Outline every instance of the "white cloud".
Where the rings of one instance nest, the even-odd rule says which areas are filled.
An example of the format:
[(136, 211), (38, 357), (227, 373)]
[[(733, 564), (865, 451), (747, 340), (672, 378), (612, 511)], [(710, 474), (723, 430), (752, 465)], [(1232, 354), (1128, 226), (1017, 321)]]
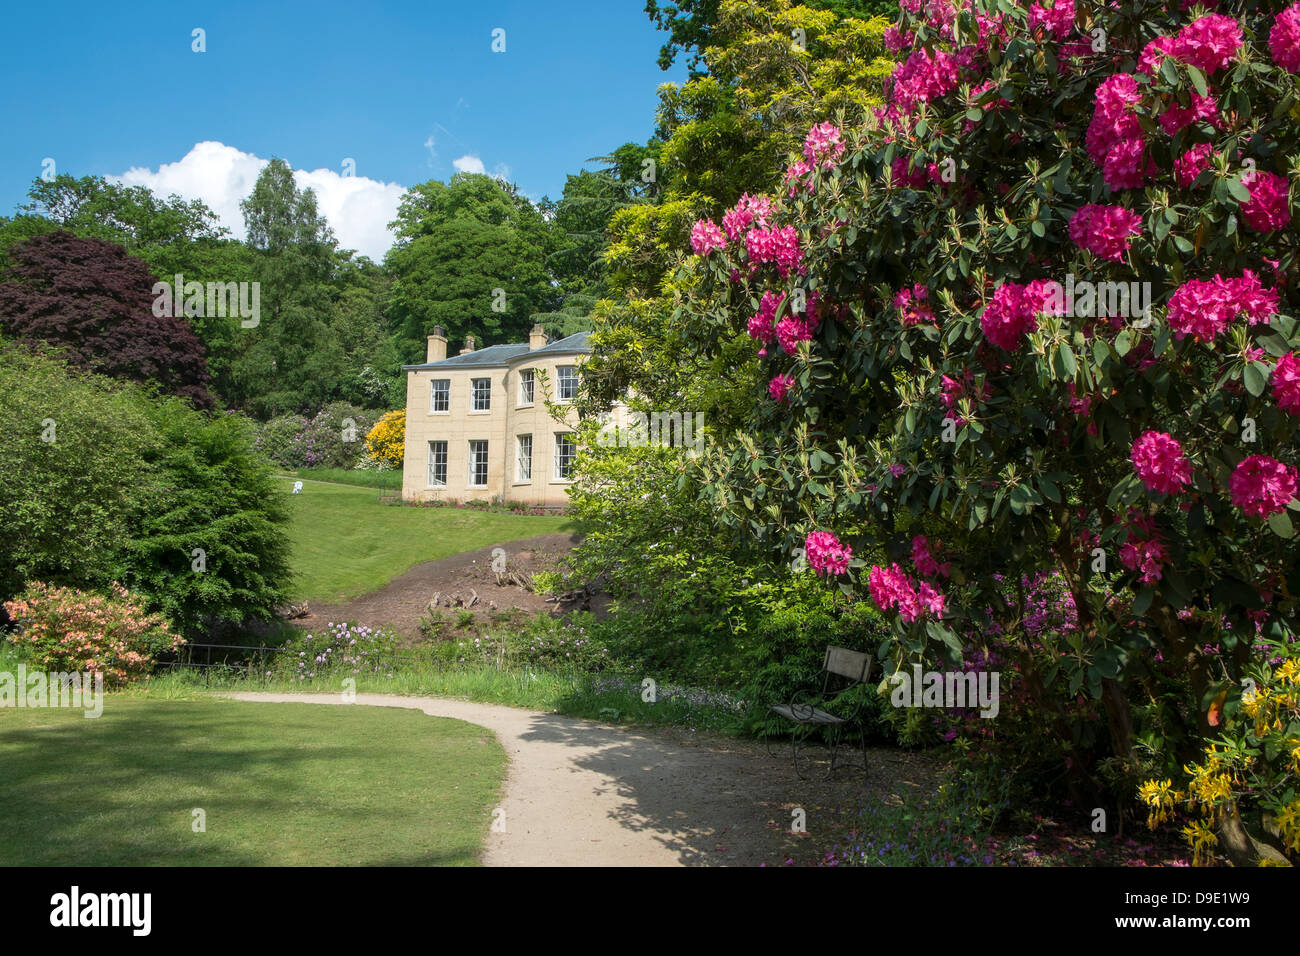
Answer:
[(452, 165), (459, 172), (463, 172), (477, 174), (486, 174), (486, 168), (483, 162), (478, 156), (467, 154), (454, 160)]
[[(196, 144), (180, 161), (160, 165), (157, 170), (133, 167), (120, 176), (106, 178), (129, 185), (144, 185), (163, 198), (173, 192), (186, 199), (199, 199), (209, 206), (236, 238), (244, 238), (245, 230), (239, 203), (250, 194), (258, 175), (269, 161), (218, 142), (209, 141)], [(294, 179), (299, 188), (311, 187), (316, 193), (319, 211), (328, 221), (342, 247), (354, 249), (378, 261), (395, 241), (386, 224), (394, 219), (404, 188), (396, 183), (384, 183), (361, 176), (344, 176), (338, 171), (324, 168), (310, 171), (295, 170)]]

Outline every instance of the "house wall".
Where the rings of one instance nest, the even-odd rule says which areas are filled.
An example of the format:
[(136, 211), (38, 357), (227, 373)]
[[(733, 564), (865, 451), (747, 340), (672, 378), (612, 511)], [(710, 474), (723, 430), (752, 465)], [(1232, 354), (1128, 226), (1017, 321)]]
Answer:
[[(403, 497), (408, 500), (471, 499), (518, 501), (534, 506), (559, 507), (567, 504), (566, 490), (571, 481), (554, 479), (555, 433), (571, 431), (576, 424), (576, 413), (570, 411), (561, 423), (552, 418), (545, 405), (547, 391), (557, 401), (557, 367), (581, 364), (582, 355), (553, 355), (534, 361), (523, 358), (510, 368), (436, 369), (408, 371)], [(488, 486), (480, 488), (468, 486), (469, 441), (488, 440)], [(447, 486), (428, 486), (429, 441), (448, 441)], [(517, 438), (525, 433), (533, 436), (532, 474), (529, 481), (517, 480)], [(486, 412), (472, 412), (471, 379), (484, 377), (491, 381), (490, 409)], [(431, 412), (432, 381), (436, 379), (450, 380), (449, 412)], [(520, 371), (528, 368), (541, 369), (546, 375), (535, 372), (534, 401), (531, 407), (519, 403)]]

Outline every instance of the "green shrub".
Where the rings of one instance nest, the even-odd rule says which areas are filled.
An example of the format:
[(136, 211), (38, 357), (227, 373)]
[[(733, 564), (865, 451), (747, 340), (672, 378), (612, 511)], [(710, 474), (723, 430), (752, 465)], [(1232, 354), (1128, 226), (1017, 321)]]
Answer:
[(5, 482), (0, 482), (0, 513), (4, 514), (4, 534), (0, 536), (0, 597), (12, 596), (31, 580), (101, 591), (117, 580), (146, 599), (151, 610), (163, 612), (182, 632), (194, 632), (215, 623), (233, 624), (268, 617), (286, 600), (289, 581), (286, 496), (276, 486), (267, 463), (254, 450), (250, 422), (236, 414), (208, 416), (175, 398), (158, 398), (141, 387), (71, 370), (57, 361), (0, 344), (0, 428), (7, 437)]

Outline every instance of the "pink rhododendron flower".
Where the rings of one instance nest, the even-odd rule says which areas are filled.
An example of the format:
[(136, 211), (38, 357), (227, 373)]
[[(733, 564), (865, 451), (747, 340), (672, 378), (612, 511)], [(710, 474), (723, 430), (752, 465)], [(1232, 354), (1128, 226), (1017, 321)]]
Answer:
[(1284, 464), (1268, 456), (1254, 455), (1245, 459), (1236, 467), (1230, 479), (1230, 491), (1233, 504), (1242, 508), (1247, 516), (1264, 518), (1285, 511), (1289, 503), (1295, 496), (1297, 484), (1297, 472), (1295, 468)]
[(1176, 38), (1171, 36), (1159, 36), (1148, 42), (1139, 59), (1137, 71), (1153, 77), (1159, 72), (1160, 66), (1166, 56), (1171, 54), (1176, 42)]
[(779, 374), (770, 380), (769, 385), (769, 395), (778, 402), (783, 403), (787, 401), (788, 392), (794, 384), (794, 380), (792, 376), (788, 374)]
[(845, 149), (841, 131), (836, 125), (830, 122), (824, 122), (812, 127), (807, 134), (803, 152), (808, 162), (814, 166), (820, 165), (825, 169), (832, 169), (837, 165)]
[(1167, 309), (1167, 321), (1179, 338), (1190, 335), (1203, 342), (1212, 341), (1236, 316), (1245, 314), (1248, 325), (1267, 324), (1278, 309), (1279, 295), (1276, 289), (1265, 289), (1251, 270), (1244, 270), (1242, 278), (1226, 279), (1218, 275), (1208, 280), (1190, 280), (1178, 288), (1170, 298)]
[(933, 311), (928, 302), (928, 289), (923, 285), (918, 283), (913, 285), (911, 289), (903, 288), (894, 298), (893, 302), (898, 312), (900, 323), (906, 327), (935, 322), (935, 317)]
[(749, 319), (747, 330), (749, 335), (756, 340), (765, 344), (773, 341), (776, 335), (774, 324), (775, 315), (785, 296), (784, 291), (778, 294), (769, 290), (764, 292), (761, 299), (759, 311)]
[(1159, 115), (1158, 119), (1165, 133), (1172, 136), (1198, 121), (1204, 120), (1216, 129), (1221, 126), (1217, 100), (1212, 96), (1202, 96), (1192, 92), (1192, 105), (1185, 107), (1174, 105)]
[(794, 197), (797, 193), (802, 183), (810, 195), (813, 191), (814, 184), (811, 178), (801, 183), (802, 178), (812, 171), (813, 167), (805, 161), (799, 160), (788, 167), (783, 181), (788, 185), (787, 196)]
[(1103, 179), (1107, 187), (1112, 190), (1142, 188), (1157, 175), (1158, 169), (1147, 153), (1147, 146), (1144, 139), (1133, 138), (1119, 141), (1107, 154), (1102, 166), (1103, 170)]
[(892, 53), (898, 53), (910, 48), (914, 44), (915, 37), (912, 32), (903, 30), (900, 26), (894, 25), (887, 28), (884, 33), (883, 42), (886, 50)]
[(1004, 282), (995, 292), (981, 316), (981, 327), (987, 339), (993, 344), (1010, 352), (1018, 347), (1027, 333), (1037, 328), (1037, 313), (1043, 310), (1043, 301), (1028, 293), (1028, 287), (1011, 282)]
[(1187, 150), (1174, 164), (1175, 179), (1181, 188), (1189, 188), (1198, 176), (1204, 171), (1210, 167), (1212, 158), (1215, 154), (1210, 143), (1200, 143)]
[(802, 251), (800, 247), (796, 230), (792, 225), (781, 228), (768, 230), (756, 228), (747, 233), (745, 237), (746, 250), (752, 264), (774, 263), (780, 275), (784, 278), (802, 263)]
[[(919, 575), (923, 577), (932, 578), (939, 576), (948, 577), (951, 571), (951, 562), (938, 562), (933, 553), (928, 539), (923, 534), (913, 537), (912, 546), (912, 559)], [(935, 549), (941, 546), (941, 542), (936, 542)]]
[(722, 224), (728, 238), (733, 241), (739, 239), (742, 233), (752, 225), (766, 229), (770, 224), (769, 220), (772, 212), (772, 200), (766, 197), (744, 194), (733, 209), (724, 214)]
[(891, 164), (892, 179), (895, 185), (901, 185), (914, 189), (925, 187), (929, 181), (928, 170), (918, 167), (914, 169), (910, 167), (909, 157), (905, 155), (895, 156)]
[(1300, 3), (1292, 5), (1277, 15), (1269, 35), (1269, 48), (1273, 59), (1276, 64), (1291, 73), (1300, 73)]
[(1154, 583), (1162, 579), (1162, 567), (1168, 562), (1168, 554), (1164, 544), (1155, 538), (1137, 539), (1131, 538), (1120, 547), (1120, 561), (1128, 569), (1141, 572), (1141, 582)]
[(1142, 223), (1140, 216), (1118, 205), (1087, 204), (1076, 211), (1069, 221), (1068, 231), (1070, 238), (1081, 248), (1101, 258), (1113, 261), (1122, 261), (1130, 246), (1130, 237), (1140, 234)]
[(1073, 0), (1057, 0), (1052, 8), (1046, 8), (1036, 2), (1032, 3), (1029, 8), (1027, 26), (1030, 32), (1034, 32), (1040, 27), (1046, 27), (1047, 31), (1058, 40), (1065, 39), (1074, 29), (1075, 11)]
[(957, 414), (958, 402), (965, 397), (970, 397), (979, 402), (987, 401), (992, 395), (992, 388), (986, 381), (979, 396), (974, 396), (974, 377), (971, 369), (964, 369), (963, 380), (959, 381), (947, 375), (941, 375), (941, 402), (956, 424), (960, 426), (966, 424), (966, 419)]
[(1192, 476), (1190, 464), (1184, 456), (1179, 442), (1166, 433), (1147, 430), (1135, 441), (1131, 450), (1131, 459), (1136, 472), (1147, 488), (1163, 494), (1178, 494), (1187, 485), (1191, 483)]
[(1293, 353), (1287, 353), (1280, 358), (1272, 372), (1272, 384), (1273, 394), (1279, 408), (1296, 415), (1300, 415), (1300, 362)]
[(829, 532), (820, 531), (808, 534), (805, 543), (805, 552), (808, 563), (818, 574), (827, 573), (838, 575), (846, 573), (852, 554), (851, 547), (840, 542), (835, 535)]
[(1289, 223), (1291, 216), (1289, 205), (1289, 182), (1286, 177), (1269, 172), (1257, 171), (1246, 185), (1250, 193), (1250, 200), (1240, 206), (1242, 217), (1246, 224), (1256, 231), (1267, 232), (1283, 228)]
[(1184, 26), (1177, 35), (1170, 51), (1173, 56), (1185, 63), (1195, 66), (1207, 74), (1213, 73), (1227, 64), (1235, 55), (1242, 44), (1243, 39), (1241, 27), (1234, 18), (1218, 14), (1209, 14)]
[(1103, 81), (1096, 91), (1094, 113), (1085, 136), (1085, 145), (1090, 156), (1102, 169), (1107, 187), (1114, 190), (1141, 187), (1157, 173), (1156, 167), (1146, 154), (1146, 144), (1139, 120), (1132, 108), (1141, 98), (1141, 89), (1131, 74), (1115, 74)]
[(941, 618), (946, 607), (946, 598), (927, 583), (923, 581), (918, 584), (916, 592), (918, 602), (936, 618)]
[(888, 83), (889, 103), (903, 113), (914, 113), (919, 104), (935, 99), (955, 89), (958, 85), (962, 60), (956, 55), (940, 50), (932, 52), (922, 48), (913, 51), (904, 62), (896, 65)]
[(726, 239), (721, 228), (711, 220), (700, 219), (692, 228), (690, 240), (693, 251), (699, 256), (706, 256), (714, 249), (724, 248), (726, 244)]
[(786, 316), (776, 326), (776, 336), (783, 350), (788, 354), (796, 354), (800, 342), (811, 340), (812, 336), (812, 329), (809, 324), (804, 318), (796, 316)]
[(943, 597), (923, 582), (920, 595), (910, 579), (895, 562), (889, 569), (873, 565), (868, 576), (868, 586), (873, 601), (882, 611), (897, 608), (904, 621), (911, 622), (924, 616), (927, 609), (936, 616), (942, 613), (944, 605)]

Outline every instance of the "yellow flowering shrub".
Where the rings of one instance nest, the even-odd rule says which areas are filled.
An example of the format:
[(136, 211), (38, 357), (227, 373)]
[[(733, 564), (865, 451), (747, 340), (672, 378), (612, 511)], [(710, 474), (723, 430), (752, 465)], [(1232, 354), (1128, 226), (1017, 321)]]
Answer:
[(365, 442), (369, 454), (378, 461), (395, 468), (401, 468), (403, 464), (405, 435), (405, 410), (396, 410), (385, 413), (366, 436)]
[[(1200, 760), (1183, 767), (1187, 777), (1184, 789), (1174, 789), (1172, 780), (1147, 780), (1139, 789), (1138, 797), (1147, 810), (1150, 829), (1170, 821), (1179, 808), (1191, 817), (1181, 831), (1193, 853), (1193, 865), (1208, 864), (1219, 841), (1215, 831), (1228, 818), (1239, 815), (1246, 824), (1258, 822), (1258, 827), (1248, 826), (1248, 830), (1265, 830), (1294, 859), (1300, 852), (1300, 648), (1281, 642), (1269, 642), (1275, 650), (1272, 660), (1277, 666), (1257, 666), (1238, 699), (1222, 709), (1223, 737), (1206, 743)], [(1280, 865), (1277, 860), (1263, 860), (1261, 865)]]

